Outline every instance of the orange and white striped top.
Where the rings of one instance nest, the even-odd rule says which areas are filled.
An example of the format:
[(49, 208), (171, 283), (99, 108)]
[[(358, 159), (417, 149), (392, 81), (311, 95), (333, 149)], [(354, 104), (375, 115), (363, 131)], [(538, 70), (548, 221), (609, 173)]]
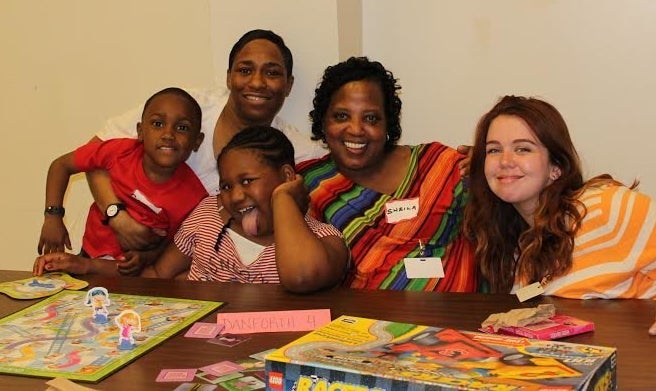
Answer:
[(545, 286), (545, 294), (569, 298), (585, 299), (598, 298), (610, 299), (619, 298), (640, 298), (647, 299), (656, 297), (656, 202), (648, 196), (623, 186), (611, 185), (598, 188), (590, 188), (583, 193), (580, 199), (587, 208), (587, 212), (576, 235), (572, 269), (565, 275), (554, 279)]

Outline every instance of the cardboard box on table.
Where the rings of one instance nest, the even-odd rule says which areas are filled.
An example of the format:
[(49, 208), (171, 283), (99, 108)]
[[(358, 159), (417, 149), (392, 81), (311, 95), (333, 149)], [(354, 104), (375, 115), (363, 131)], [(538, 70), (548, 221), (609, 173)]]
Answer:
[(464, 390), (597, 390), (616, 389), (616, 350), (612, 348), (548, 341), (531, 340), (518, 337), (469, 332), (347, 316), (343, 316), (266, 356), (267, 389), (275, 391), (292, 391), (441, 390), (453, 389)]

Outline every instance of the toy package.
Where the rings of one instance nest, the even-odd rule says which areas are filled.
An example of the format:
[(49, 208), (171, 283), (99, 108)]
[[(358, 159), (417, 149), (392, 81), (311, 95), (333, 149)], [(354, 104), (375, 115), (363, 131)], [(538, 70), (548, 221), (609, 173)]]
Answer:
[[(540, 322), (524, 326), (511, 326), (501, 327), (495, 332), (500, 334), (513, 335), (525, 337), (533, 339), (548, 340), (552, 340), (583, 333), (594, 331), (595, 326), (593, 322), (582, 320), (574, 317), (558, 314), (552, 317)], [(479, 330), (488, 333), (494, 333), (493, 327), (486, 327)]]
[(340, 389), (349, 391), (388, 390), (548, 390), (616, 390), (616, 349), (552, 341), (543, 341), (511, 336), (460, 331), (448, 329), (347, 316), (342, 316), (327, 325), (313, 331), (266, 356), (267, 389), (277, 391), (327, 391)]

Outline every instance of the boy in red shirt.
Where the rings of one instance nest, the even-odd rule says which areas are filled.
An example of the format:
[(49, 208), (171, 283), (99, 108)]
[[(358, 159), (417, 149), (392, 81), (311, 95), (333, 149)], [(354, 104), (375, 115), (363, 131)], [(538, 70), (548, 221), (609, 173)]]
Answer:
[[(108, 170), (113, 189), (121, 201), (111, 205), (102, 212), (95, 203), (91, 205), (84, 233), (81, 255), (91, 258), (106, 258), (119, 262), (101, 262), (84, 258), (85, 265), (77, 265), (88, 273), (115, 274), (117, 270), (122, 274), (137, 274), (142, 267), (153, 262), (173, 236), (184, 219), (207, 193), (201, 182), (185, 162), (192, 151), (196, 151), (204, 139), (200, 130), (202, 113), (198, 103), (184, 90), (171, 87), (158, 92), (146, 101), (140, 122), (136, 126), (139, 139), (116, 139), (103, 142), (91, 142), (54, 160), (48, 172), (46, 188), (46, 202), (45, 217), (38, 246), (39, 255), (71, 248), (68, 232), (63, 222), (64, 211), (63, 200), (70, 176), (76, 173), (102, 169)], [(123, 252), (109, 224), (110, 220), (120, 213), (126, 213), (143, 224), (155, 229), (166, 239), (156, 248), (149, 251), (133, 251)]]

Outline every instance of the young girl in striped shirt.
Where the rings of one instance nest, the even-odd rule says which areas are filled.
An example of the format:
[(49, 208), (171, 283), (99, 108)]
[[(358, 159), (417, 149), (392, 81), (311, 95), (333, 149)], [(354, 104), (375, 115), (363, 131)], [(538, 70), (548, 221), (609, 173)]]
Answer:
[(280, 283), (291, 291), (303, 292), (316, 290), (338, 284), (344, 277), (350, 255), (341, 234), (335, 227), (319, 222), (305, 214), (308, 197), (301, 177), (295, 173), (294, 152), (292, 144), (282, 132), (269, 126), (254, 126), (238, 132), (223, 149), (217, 160), (220, 177), (220, 194), (203, 200), (182, 224), (171, 245), (153, 267), (144, 271), (143, 276), (172, 277), (189, 270), (187, 278), (193, 280), (252, 283)]

